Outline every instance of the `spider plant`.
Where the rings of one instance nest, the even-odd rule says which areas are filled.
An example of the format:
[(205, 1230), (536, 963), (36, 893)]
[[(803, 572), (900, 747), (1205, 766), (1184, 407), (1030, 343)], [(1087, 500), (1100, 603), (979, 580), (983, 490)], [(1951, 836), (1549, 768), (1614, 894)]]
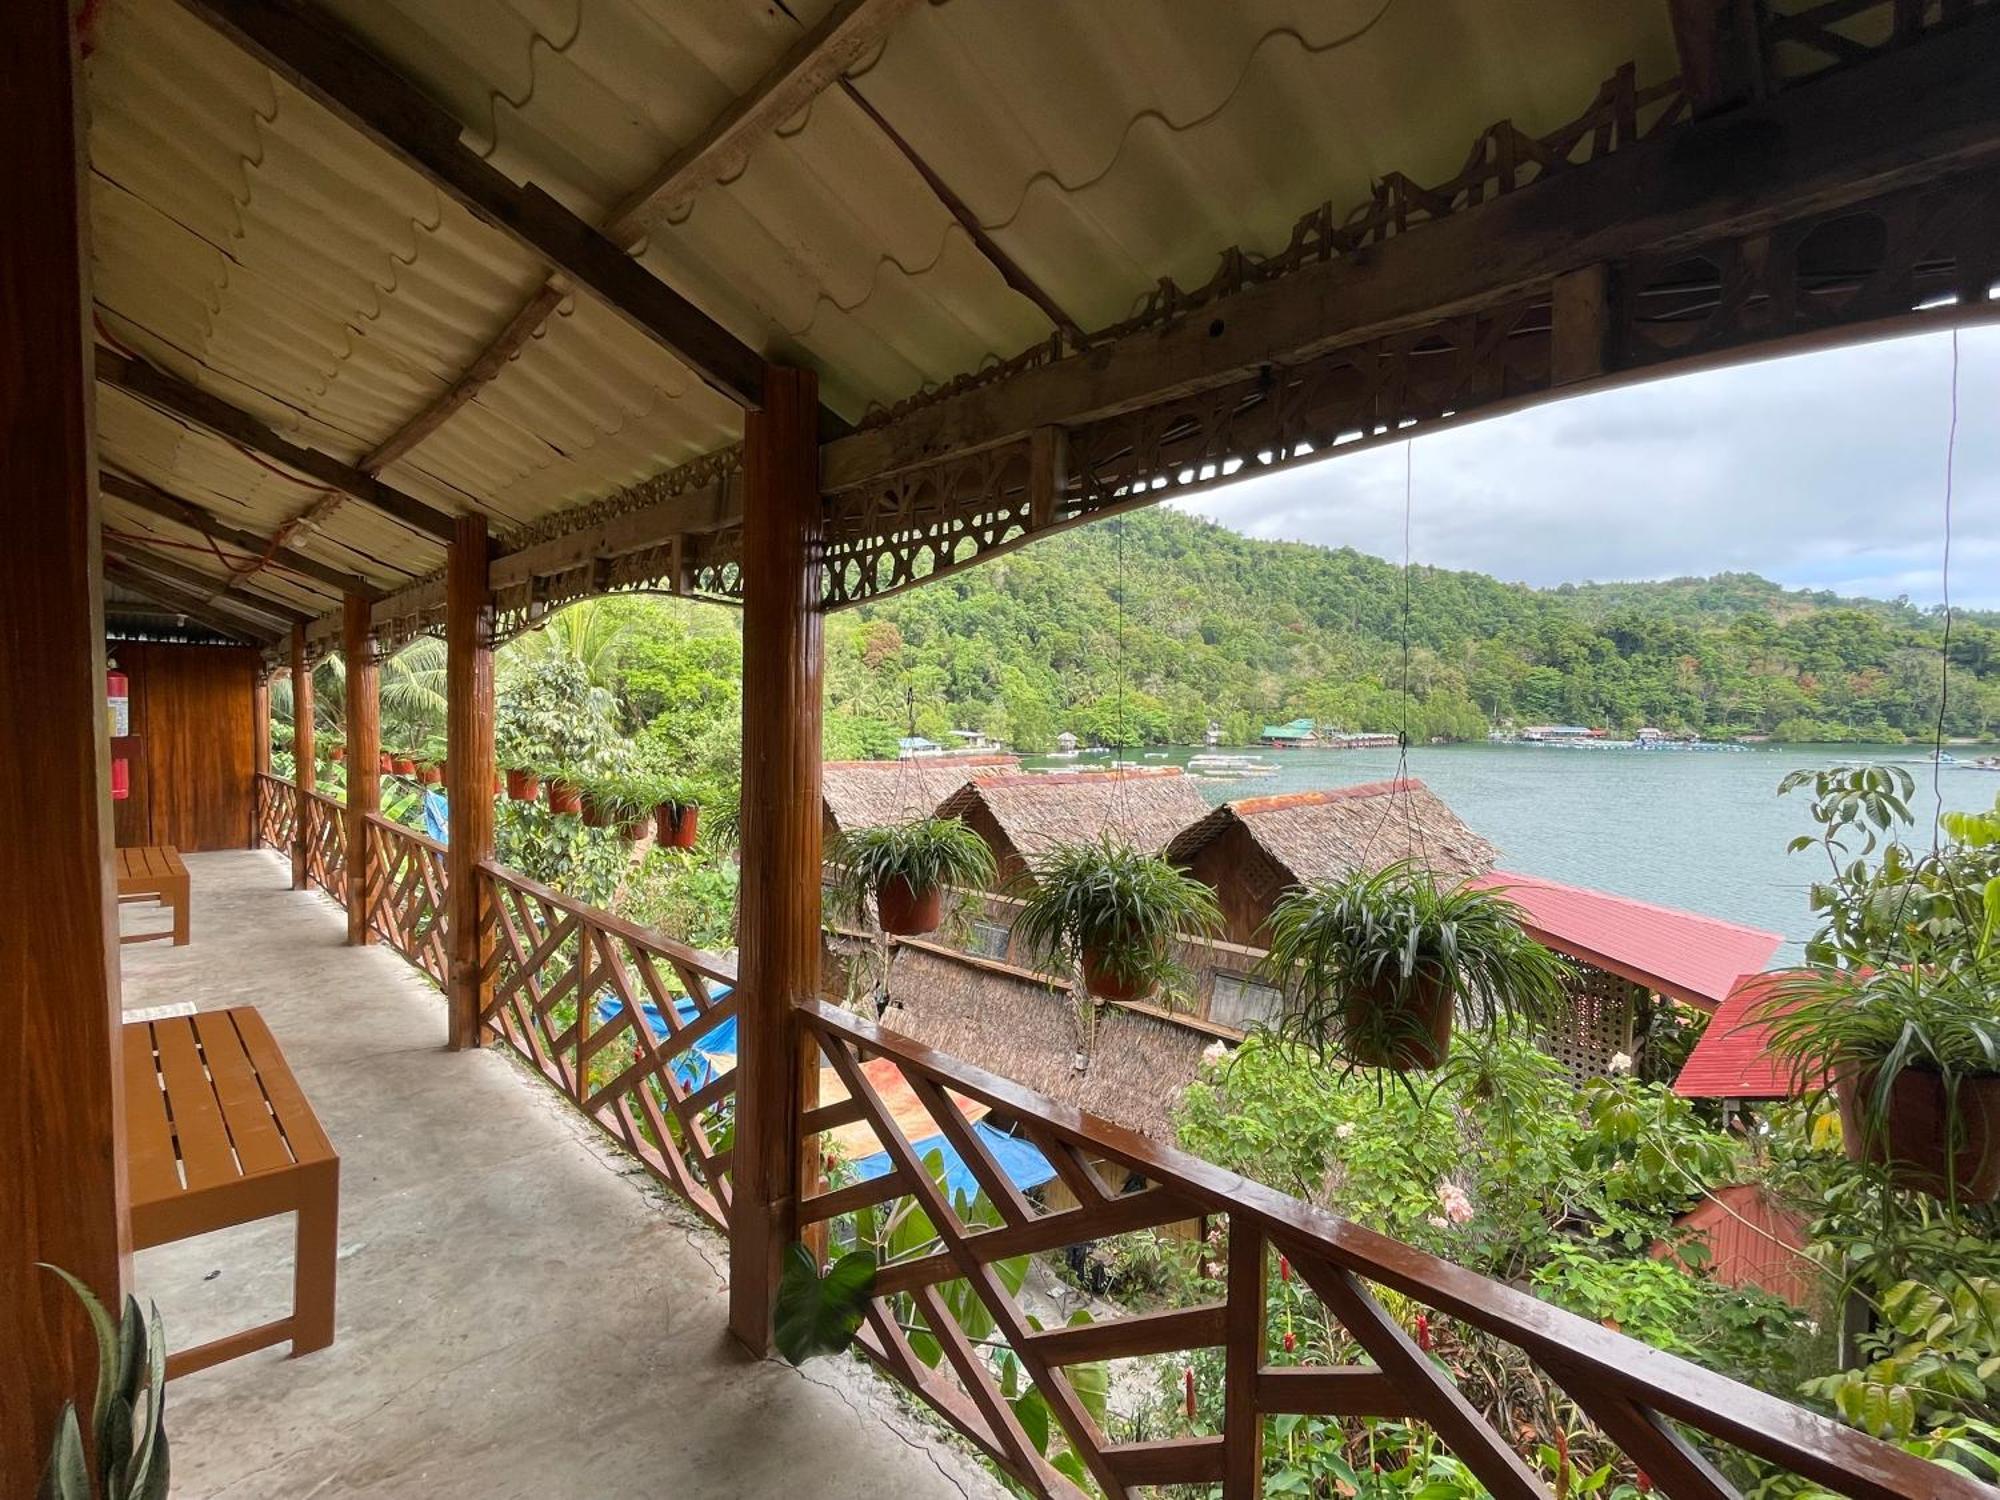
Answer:
[(1095, 841), (1061, 844), (1032, 861), (1022, 886), (1023, 904), (1012, 931), (1039, 964), (1081, 970), (1087, 992), (1102, 999), (1133, 1000), (1180, 982), (1184, 974), (1173, 953), (1176, 938), (1211, 938), (1221, 929), (1221, 916), (1210, 888), (1161, 859), (1106, 835)]
[(1432, 872), (1405, 861), (1373, 871), (1359, 870), (1291, 892), (1279, 901), (1271, 916), (1272, 941), (1264, 966), (1287, 996), (1278, 1034), (1324, 1058), (1336, 1052), (1352, 1065), (1422, 1070), (1439, 1066), (1447, 1052), (1455, 1016), (1488, 1033), (1510, 1020), (1537, 1026), (1549, 1020), (1564, 998), (1567, 964), (1525, 933), (1519, 909), (1500, 889), (1441, 884)]
[(1776, 976), (1758, 1013), (1769, 1025), (1769, 1048), (1786, 1060), (1801, 1091), (1822, 1098), (1831, 1089), (1840, 1109), (1845, 1147), (1852, 1158), (1888, 1167), (1891, 1182), (1945, 1198), (1987, 1203), (2000, 1194), (2000, 956), (1981, 951), (1956, 964), (1900, 964), (1866, 971), (1818, 967)]
[(881, 931), (899, 935), (918, 935), (936, 930), (942, 920), (942, 895), (947, 887), (981, 892), (993, 884), (997, 868), (987, 843), (958, 818), (926, 818), (845, 833), (836, 843), (831, 859), (840, 871), (831, 893), (834, 909), (857, 920), (865, 915), (869, 898), (874, 898)]
[(591, 777), (583, 788), (586, 804), (586, 822), (597, 820), (594, 826), (614, 826), (628, 842), (640, 838), (653, 817), (655, 807), (659, 800), (657, 780), (632, 772), (616, 772)]

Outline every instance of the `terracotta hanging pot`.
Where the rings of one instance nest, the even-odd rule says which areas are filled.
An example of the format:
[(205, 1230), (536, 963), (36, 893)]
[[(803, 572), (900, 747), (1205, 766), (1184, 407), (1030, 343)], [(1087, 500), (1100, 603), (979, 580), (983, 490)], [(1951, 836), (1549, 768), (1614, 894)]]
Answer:
[(1955, 1190), (1960, 1202), (1987, 1203), (2000, 1196), (2000, 1076), (1962, 1078), (1956, 1093), (1956, 1131), (1944, 1080), (1935, 1072), (1906, 1067), (1890, 1087), (1886, 1116), (1872, 1122), (1867, 1112), (1877, 1079), (1876, 1069), (1843, 1069), (1835, 1085), (1845, 1150), (1851, 1160), (1889, 1166), (1892, 1183), (1945, 1199)]
[(691, 803), (683, 804), (662, 801), (655, 809), (655, 820), (658, 832), (658, 842), (663, 847), (685, 850), (694, 848), (697, 838), (699, 818), (699, 805)]
[(394, 755), (393, 760), (393, 768), (396, 774), (407, 776), (413, 776), (416, 772), (416, 765), (414, 757), (403, 755)]
[(582, 810), (582, 790), (575, 784), (558, 777), (550, 780), (548, 784), (548, 803), (551, 814), (578, 816)]
[(596, 829), (602, 829), (608, 827), (611, 821), (609, 816), (592, 795), (584, 793), (582, 797), (582, 820), (585, 826)]
[(1342, 999), (1343, 1033), (1340, 1051), (1357, 1065), (1421, 1072), (1439, 1067), (1448, 1055), (1454, 1019), (1453, 995), (1437, 980), (1419, 979), (1399, 996), (1389, 981), (1353, 989)]
[(653, 819), (649, 816), (643, 816), (626, 820), (618, 826), (617, 832), (622, 841), (628, 844), (636, 843), (645, 836), (647, 832), (653, 825)]
[(1094, 949), (1086, 948), (1082, 956), (1083, 977), (1088, 994), (1098, 999), (1116, 1002), (1130, 1002), (1143, 999), (1152, 993), (1154, 986), (1144, 979), (1127, 979), (1113, 973), (1108, 956)]
[(334, 746), (330, 752), (330, 758), (333, 763), (343, 763), (346, 753), (344, 747), (338, 746)]
[(433, 764), (424, 764), (419, 773), (420, 779), (426, 785), (438, 785), (442, 783), (444, 773), (444, 769), (441, 765)]
[(942, 911), (942, 891), (934, 886), (914, 888), (904, 876), (894, 876), (881, 882), (876, 889), (877, 908), (880, 927), (884, 933), (901, 936), (921, 936), (935, 931), (940, 926)]
[(540, 798), (540, 777), (534, 772), (526, 769), (512, 768), (505, 772), (505, 787), (507, 795), (516, 802), (534, 802)]
[(393, 757), (387, 752), (381, 752), (378, 756), (378, 774), (391, 774), (394, 769)]
[(506, 779), (497, 769), (494, 774), (492, 790), (494, 796), (498, 797), (506, 793), (507, 789)]

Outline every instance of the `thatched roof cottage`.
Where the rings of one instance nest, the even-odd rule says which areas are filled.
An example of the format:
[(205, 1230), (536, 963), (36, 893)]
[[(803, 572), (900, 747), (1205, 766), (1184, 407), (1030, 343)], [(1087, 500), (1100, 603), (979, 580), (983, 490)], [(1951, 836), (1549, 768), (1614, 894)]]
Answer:
[(1034, 859), (1056, 845), (1115, 833), (1147, 851), (1160, 851), (1176, 833), (1208, 812), (1208, 806), (1195, 781), (1176, 767), (1105, 772), (1022, 773), (976, 776), (939, 807), (942, 815), (960, 817), (986, 840), (994, 854), (1001, 884), (1016, 878)]
[(1222, 804), (1178, 832), (1165, 846), (1166, 857), (1214, 888), (1224, 914), (1224, 940), (1259, 949), (1267, 944), (1266, 922), (1277, 900), (1290, 888), (1408, 859), (1446, 878), (1468, 879), (1492, 869), (1499, 851), (1473, 831), (1419, 780), (1407, 778), (1334, 789), (1245, 799)]
[(822, 768), (822, 801), (825, 838), (828, 848), (839, 835), (932, 815), (942, 802), (976, 776), (1018, 770), (1019, 756), (996, 754), (883, 761), (826, 762)]

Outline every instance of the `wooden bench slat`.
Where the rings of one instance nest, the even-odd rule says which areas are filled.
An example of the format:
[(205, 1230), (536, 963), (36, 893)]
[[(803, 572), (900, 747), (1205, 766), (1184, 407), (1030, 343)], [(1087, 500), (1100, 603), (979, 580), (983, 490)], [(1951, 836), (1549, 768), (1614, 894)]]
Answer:
[(236, 1007), (226, 1013), (234, 1023), (248, 1055), (259, 1074), (276, 1119), (296, 1161), (303, 1165), (337, 1156), (261, 1014), (254, 1007)]
[(292, 1166), (291, 1154), (268, 1105), (258, 1074), (245, 1050), (230, 1014), (209, 1012), (191, 1018), (202, 1048), (225, 1124), (236, 1151), (241, 1171), (247, 1175)]
[(185, 1022), (155, 1024), (160, 1063), (187, 1189), (196, 1191), (230, 1182), (241, 1176), (224, 1125), (222, 1113), (196, 1047), (193, 1028)]
[(123, 1038), (126, 1070), (128, 1163), (131, 1196), (135, 1205), (172, 1196), (182, 1190), (164, 1096), (159, 1086), (151, 1024), (140, 1022), (125, 1025)]

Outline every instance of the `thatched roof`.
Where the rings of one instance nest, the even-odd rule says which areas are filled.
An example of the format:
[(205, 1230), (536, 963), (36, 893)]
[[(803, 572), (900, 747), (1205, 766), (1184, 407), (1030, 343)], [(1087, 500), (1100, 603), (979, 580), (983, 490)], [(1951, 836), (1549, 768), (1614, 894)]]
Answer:
[(822, 800), (832, 833), (849, 833), (931, 815), (943, 801), (976, 775), (1018, 769), (1018, 755), (979, 755), (887, 761), (826, 762), (822, 768)]
[(1208, 811), (1208, 804), (1195, 781), (1174, 767), (1106, 772), (1025, 773), (978, 776), (954, 794), (939, 810), (946, 815), (963, 817), (982, 806), (1018, 855), (1030, 860), (1059, 843), (1094, 838), (1111, 831), (1147, 851), (1160, 851), (1177, 832)]
[(1241, 825), (1265, 853), (1299, 884), (1332, 878), (1362, 867), (1376, 869), (1406, 858), (1445, 877), (1470, 878), (1487, 872), (1497, 862), (1498, 850), (1474, 832), (1419, 780), (1408, 778), (1327, 790), (1245, 799), (1223, 804), (1177, 834), (1165, 850), (1170, 861), (1184, 865), (1233, 825)]
[(929, 944), (899, 942), (890, 967), (890, 1005), (882, 1024), (963, 1061), (1013, 1079), (1028, 1088), (1171, 1144), (1173, 1112), (1187, 1086), (1196, 1079), (1210, 1036), (1155, 1016), (1111, 1005), (1102, 1009), (1089, 1066), (1080, 1073), (1073, 1064), (1078, 1044), (1069, 987), (1009, 966)]

